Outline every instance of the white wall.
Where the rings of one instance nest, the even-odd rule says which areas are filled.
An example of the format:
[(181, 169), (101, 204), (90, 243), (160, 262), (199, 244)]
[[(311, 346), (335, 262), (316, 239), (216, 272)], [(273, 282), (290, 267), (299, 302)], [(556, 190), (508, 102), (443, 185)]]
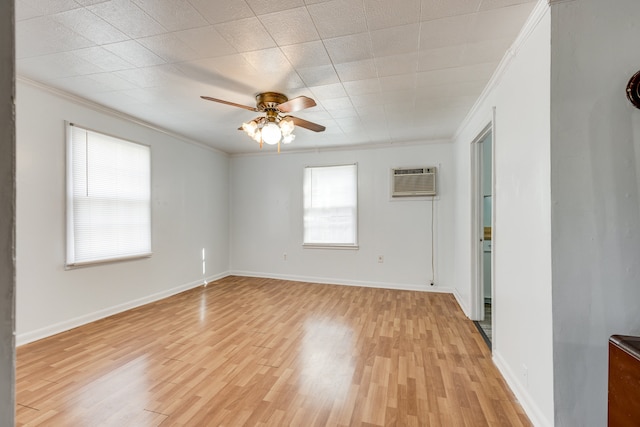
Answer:
[(457, 164), (455, 257), (456, 271), (455, 286), (462, 305), (468, 309), (471, 305), (470, 237), (470, 144), (492, 119), (492, 108), (495, 107), (494, 148), (494, 224), (492, 245), (493, 249), (493, 352), (495, 361), (534, 424), (550, 426), (554, 418), (552, 339), (550, 184), (550, 15), (545, 2), (539, 2), (528, 26), (516, 45), (499, 78), (485, 95), (455, 140), (455, 157)]
[(15, 61), (14, 54), (14, 1), (0, 3), (0, 65), (0, 125), (0, 425), (10, 426), (14, 425), (15, 403), (15, 341), (14, 337), (15, 323), (14, 301), (15, 297), (15, 264), (14, 259), (15, 241), (14, 237), (15, 227), (15, 141), (14, 96)]
[[(228, 186), (229, 160), (227, 156), (92, 108), (25, 83), (18, 83), (17, 89), (17, 343), (28, 342), (167, 295), (203, 282), (202, 265), (202, 248), (206, 250), (207, 279), (226, 274), (228, 267)], [(106, 133), (150, 145), (152, 152), (152, 231), (153, 257), (146, 259), (65, 270), (65, 120)]]
[(602, 0), (583, 0), (552, 5), (552, 37), (551, 108), (553, 113), (551, 125), (551, 165), (554, 347), (556, 413), (556, 426), (600, 426), (606, 424), (607, 402), (608, 337), (612, 334), (640, 335), (640, 145), (640, 112), (626, 100), (625, 90), (628, 80), (640, 67), (638, 52), (640, 4), (637, 0), (618, 0), (615, 4)]
[[(452, 163), (452, 145), (447, 143), (417, 145), (338, 151), (287, 153), (285, 147), (280, 155), (234, 156), (231, 160), (231, 269), (237, 274), (265, 276), (307, 281), (409, 289), (450, 291), (452, 284), (452, 203), (455, 173)], [(308, 166), (353, 163), (358, 162), (359, 186), (359, 250), (302, 249), (302, 187), (303, 167)], [(440, 195), (434, 203), (435, 235), (435, 287), (430, 287), (431, 273), (431, 201), (391, 200), (389, 187), (391, 167), (439, 165), (438, 186)], [(378, 263), (378, 254), (384, 257), (384, 263)], [(287, 260), (282, 259), (287, 252)]]

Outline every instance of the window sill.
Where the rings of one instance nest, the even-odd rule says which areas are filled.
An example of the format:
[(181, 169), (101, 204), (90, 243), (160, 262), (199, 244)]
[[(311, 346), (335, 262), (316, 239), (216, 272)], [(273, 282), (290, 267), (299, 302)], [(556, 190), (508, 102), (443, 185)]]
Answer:
[(304, 244), (302, 245), (304, 249), (328, 249), (349, 250), (359, 250), (359, 245), (347, 245), (327, 244)]
[(112, 263), (127, 261), (131, 261), (140, 259), (149, 258), (152, 256), (152, 253), (146, 253), (142, 254), (138, 254), (129, 256), (112, 258), (96, 260), (86, 261), (69, 264), (65, 264), (65, 270), (70, 270), (78, 268), (88, 267), (96, 265)]

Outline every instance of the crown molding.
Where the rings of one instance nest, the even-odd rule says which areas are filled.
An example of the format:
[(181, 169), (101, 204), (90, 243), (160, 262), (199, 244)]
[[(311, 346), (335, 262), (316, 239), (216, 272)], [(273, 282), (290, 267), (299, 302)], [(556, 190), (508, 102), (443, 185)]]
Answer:
[(116, 118), (121, 119), (146, 128), (166, 135), (186, 143), (215, 152), (228, 158), (228, 153), (199, 141), (191, 139), (185, 136), (155, 125), (130, 115), (87, 99), (53, 87), (43, 83), (16, 74), (16, 82), (22, 83), (42, 90), (54, 95), (96, 111)]
[(457, 140), (476, 114), (479, 108), (493, 90), (498, 86), (512, 62), (522, 47), (529, 38), (541, 20), (549, 10), (551, 3), (570, 1), (575, 0), (538, 0), (532, 11), (520, 32), (511, 46), (506, 52), (487, 84), (474, 104), (454, 133), (453, 140)]
[(432, 145), (437, 144), (449, 144), (454, 140), (450, 139), (433, 139), (435, 140), (417, 141), (387, 142), (370, 144), (365, 143), (354, 145), (343, 146), (303, 148), (297, 149), (283, 149), (278, 153), (274, 151), (263, 152), (265, 151), (235, 153), (229, 154), (232, 157), (274, 156), (279, 156), (289, 154), (301, 154), (348, 151), (369, 150), (404, 147)]

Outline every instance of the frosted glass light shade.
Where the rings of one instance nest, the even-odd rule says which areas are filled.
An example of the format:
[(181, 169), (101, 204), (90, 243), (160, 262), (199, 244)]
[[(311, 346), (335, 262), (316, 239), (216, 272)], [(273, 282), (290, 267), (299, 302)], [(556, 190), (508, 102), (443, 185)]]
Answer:
[(281, 131), (277, 124), (273, 122), (268, 122), (262, 129), (262, 139), (266, 144), (273, 145), (277, 144), (280, 140), (282, 135)]

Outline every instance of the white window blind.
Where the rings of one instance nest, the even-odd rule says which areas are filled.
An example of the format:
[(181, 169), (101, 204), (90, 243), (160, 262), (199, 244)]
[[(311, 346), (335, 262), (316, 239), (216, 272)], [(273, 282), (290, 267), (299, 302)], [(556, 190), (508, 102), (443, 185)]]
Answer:
[(306, 167), (304, 173), (303, 193), (304, 203), (304, 245), (319, 246), (334, 246), (357, 247), (357, 164), (346, 165), (315, 167)]
[(150, 147), (123, 140), (69, 124), (68, 128), (67, 167), (67, 266), (69, 266), (151, 255), (150, 169)]

